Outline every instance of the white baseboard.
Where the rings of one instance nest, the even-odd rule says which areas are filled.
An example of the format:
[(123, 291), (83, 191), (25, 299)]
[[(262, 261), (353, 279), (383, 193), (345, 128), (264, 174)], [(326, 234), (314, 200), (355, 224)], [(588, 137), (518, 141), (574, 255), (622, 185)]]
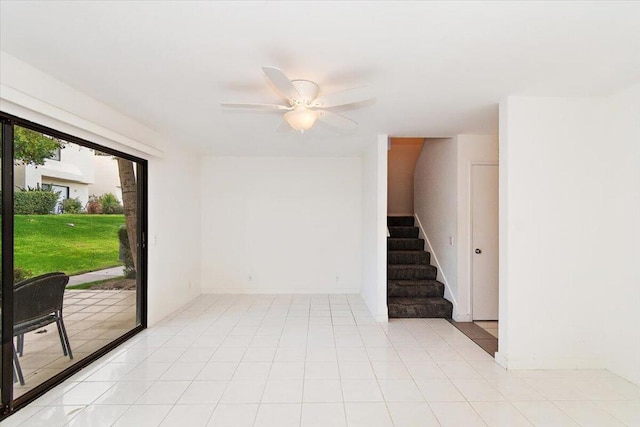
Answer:
[[(413, 214), (416, 220), (421, 234), (424, 238), (426, 244), (431, 255), (431, 258), (437, 267), (439, 279), (445, 286), (445, 298), (451, 301), (453, 305), (453, 316), (456, 321), (471, 321), (471, 319), (468, 320), (458, 320), (458, 318), (462, 318), (457, 313), (457, 300), (453, 294), (447, 279), (443, 270), (438, 260), (437, 255), (433, 248), (417, 214)], [(471, 314), (467, 316), (471, 318)]]
[(557, 369), (567, 370), (592, 369), (605, 369), (606, 367), (602, 360), (595, 358), (589, 358), (570, 357), (566, 358), (547, 358), (543, 359), (521, 358), (509, 358), (508, 363), (508, 369), (512, 370)]
[(496, 352), (494, 355), (495, 362), (499, 365), (506, 369), (508, 369), (508, 361), (500, 352)]
[(197, 295), (180, 304), (177, 308), (170, 312), (156, 318), (155, 316), (148, 316), (148, 322), (147, 326), (152, 327), (161, 324), (166, 320), (171, 318), (180, 313), (189, 305), (193, 303), (200, 295)]
[(455, 303), (454, 306), (454, 310), (453, 319), (457, 322), (472, 322), (473, 320), (471, 314), (461, 314), (456, 312), (455, 307)]
[(382, 323), (388, 323), (389, 320), (388, 315), (389, 314), (381, 314), (383, 315), (374, 316), (374, 320), (377, 322)]
[(517, 358), (508, 358), (499, 352), (495, 352), (495, 361), (501, 366), (511, 371), (522, 370), (555, 370), (562, 369), (560, 370), (601, 369), (605, 369), (606, 367), (603, 361), (599, 358), (583, 358), (577, 357), (555, 358), (533, 358), (529, 357)]

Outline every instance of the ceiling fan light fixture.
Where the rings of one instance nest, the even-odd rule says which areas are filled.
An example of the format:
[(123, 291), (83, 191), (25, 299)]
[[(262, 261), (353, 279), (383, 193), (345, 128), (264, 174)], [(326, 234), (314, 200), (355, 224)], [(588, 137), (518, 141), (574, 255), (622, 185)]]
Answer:
[(354, 88), (332, 93), (318, 97), (320, 91), (318, 85), (312, 81), (299, 79), (291, 80), (278, 67), (266, 66), (261, 68), (278, 94), (287, 100), (287, 104), (225, 103), (220, 104), (226, 108), (240, 108), (256, 110), (275, 110), (286, 111), (283, 116), (286, 122), (292, 129), (303, 132), (312, 128), (318, 119), (333, 127), (340, 129), (350, 130), (357, 126), (357, 122), (337, 113), (326, 109), (348, 105), (354, 105), (373, 98), (367, 87)]
[(301, 132), (311, 129), (314, 125), (318, 117), (318, 111), (312, 110), (304, 106), (299, 106), (294, 109), (284, 114), (284, 119), (292, 128)]

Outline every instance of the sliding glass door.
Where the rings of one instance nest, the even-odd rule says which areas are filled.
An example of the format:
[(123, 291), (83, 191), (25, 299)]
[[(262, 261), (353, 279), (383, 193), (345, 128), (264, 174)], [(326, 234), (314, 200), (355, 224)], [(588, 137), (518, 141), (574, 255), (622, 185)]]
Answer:
[(146, 227), (146, 161), (12, 116), (2, 115), (2, 308), (2, 402), (5, 414), (27, 402), (146, 326), (146, 249), (144, 242)]

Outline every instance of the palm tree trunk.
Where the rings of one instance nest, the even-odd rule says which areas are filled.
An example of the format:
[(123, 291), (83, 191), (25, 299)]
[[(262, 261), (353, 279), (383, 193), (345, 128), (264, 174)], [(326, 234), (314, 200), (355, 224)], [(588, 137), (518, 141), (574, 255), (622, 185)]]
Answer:
[(122, 193), (124, 213), (128, 239), (134, 266), (137, 271), (137, 188), (133, 162), (125, 159), (117, 158)]

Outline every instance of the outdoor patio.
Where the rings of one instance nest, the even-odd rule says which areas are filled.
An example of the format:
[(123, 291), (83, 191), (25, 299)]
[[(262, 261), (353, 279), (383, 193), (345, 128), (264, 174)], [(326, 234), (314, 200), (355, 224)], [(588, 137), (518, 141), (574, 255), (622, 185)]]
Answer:
[(74, 357), (73, 361), (63, 354), (56, 326), (52, 324), (25, 335), (24, 354), (20, 361), (26, 385), (14, 384), (14, 397), (18, 397), (59, 372), (92, 353), (133, 328), (136, 324), (136, 290), (66, 290), (64, 298), (64, 307), (63, 316)]

